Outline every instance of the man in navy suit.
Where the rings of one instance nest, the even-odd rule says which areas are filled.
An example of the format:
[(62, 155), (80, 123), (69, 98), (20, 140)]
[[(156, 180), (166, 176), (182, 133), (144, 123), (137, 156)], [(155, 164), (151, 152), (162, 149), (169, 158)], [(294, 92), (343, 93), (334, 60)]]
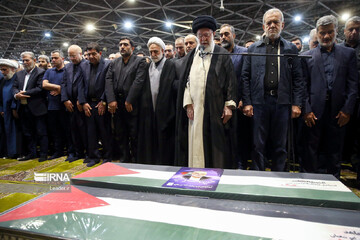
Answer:
[(112, 154), (111, 147), (110, 113), (106, 109), (105, 86), (105, 79), (110, 61), (102, 59), (101, 53), (102, 55), (101, 49), (98, 43), (89, 43), (86, 49), (90, 60), (84, 64), (83, 75), (84, 76), (83, 81), (79, 83), (79, 94), (78, 96), (79, 102), (83, 107), (86, 118), (88, 147), (89, 151), (88, 155), (88, 159), (83, 162), (87, 162), (87, 166), (90, 167), (100, 162), (98, 148), (98, 139), (100, 139), (103, 146), (104, 153), (103, 156), (103, 163), (111, 161)]
[(61, 102), (63, 102), (65, 106), (67, 111), (70, 112), (70, 122), (71, 134), (76, 153), (74, 154), (70, 153), (68, 157), (65, 161), (72, 162), (85, 157), (85, 152), (87, 149), (87, 138), (85, 120), (85, 116), (83, 113), (82, 105), (79, 104), (78, 99), (78, 88), (79, 82), (82, 82), (83, 77), (83, 73), (81, 69), (86, 62), (82, 57), (82, 49), (77, 45), (71, 45), (68, 49), (68, 55), (71, 61), (71, 63), (65, 65), (65, 71), (63, 77), (63, 81), (61, 85)]
[(22, 127), (23, 133), (27, 141), (29, 154), (18, 160), (28, 160), (36, 157), (36, 150), (37, 140), (39, 140), (40, 146), (40, 155), (39, 162), (47, 161), (48, 146), (48, 142), (46, 122), (47, 107), (45, 91), (42, 88), (42, 81), (44, 73), (44, 70), (35, 66), (36, 60), (34, 53), (30, 52), (22, 52), (21, 56), (25, 69), (15, 74), (18, 75), (14, 81), (12, 91), (13, 89), (14, 98), (19, 101), (18, 107), (18, 111)]
[[(253, 117), (253, 135), (254, 147), (252, 160), (253, 160), (251, 169), (265, 171), (265, 161), (266, 157), (272, 159), (272, 171), (284, 171), (287, 156), (286, 145), (289, 117), (296, 118), (301, 114), (301, 106), (303, 94), (303, 86), (300, 60), (297, 58), (292, 59), (285, 57), (246, 56), (244, 60), (242, 74), (242, 98), (244, 107), (243, 111), (246, 116)], [(278, 9), (270, 9), (263, 15), (263, 28), (265, 35), (263, 39), (252, 44), (248, 49), (248, 53), (273, 54), (298, 54), (296, 46), (287, 41), (280, 36), (281, 31), (284, 27), (284, 18), (282, 12)], [(267, 145), (271, 152), (266, 156)]]
[[(233, 162), (237, 164), (236, 168), (247, 169), (247, 160), (251, 158), (250, 156), (251, 148), (251, 125), (250, 118), (243, 115), (242, 111), (241, 88), (241, 75), (243, 63), (243, 59), (244, 59), (242, 55), (231, 55), (231, 59), (234, 65), (234, 69), (236, 74), (237, 81), (236, 83), (237, 95), (236, 97), (238, 105), (238, 111), (233, 111), (233, 115), (230, 123), (232, 126), (232, 130), (228, 132), (231, 136), (230, 140), (232, 145), (231, 150), (234, 160)], [(235, 45), (235, 39), (236, 37), (234, 27), (228, 24), (223, 24), (220, 28), (220, 36), (221, 44), (229, 53), (233, 53), (238, 54), (247, 52), (247, 48)]]
[[(334, 16), (330, 15), (320, 18), (317, 22), (316, 27), (319, 46), (304, 53), (304, 55), (312, 55), (312, 58), (303, 60), (303, 73), (307, 86), (306, 97), (304, 107), (304, 119), (307, 126), (305, 134), (306, 156), (303, 160), (303, 169), (307, 172), (319, 172), (319, 167), (324, 166), (328, 174), (333, 174), (335, 177), (340, 178), (341, 163), (340, 163), (345, 133), (345, 126), (349, 121), (355, 105), (358, 89), (358, 73), (356, 67), (356, 57), (355, 50), (335, 44), (337, 32), (338, 22)], [(320, 162), (319, 153), (322, 152), (323, 163)], [(323, 150), (319, 146), (324, 146)]]

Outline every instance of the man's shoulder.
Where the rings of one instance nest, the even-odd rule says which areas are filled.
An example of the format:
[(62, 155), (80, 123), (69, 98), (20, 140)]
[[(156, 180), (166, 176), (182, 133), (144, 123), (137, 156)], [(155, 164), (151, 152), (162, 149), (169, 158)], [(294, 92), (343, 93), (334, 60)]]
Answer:
[(37, 75), (44, 74), (45, 72), (45, 70), (41, 68), (37, 67), (35, 67), (34, 70)]
[(234, 49), (234, 53), (238, 53), (247, 52), (248, 49), (244, 47), (236, 45), (235, 45)]
[(355, 53), (355, 49), (354, 49), (350, 47), (348, 47), (342, 44), (336, 44), (335, 47), (336, 48), (342, 52), (346, 54), (351, 54)]

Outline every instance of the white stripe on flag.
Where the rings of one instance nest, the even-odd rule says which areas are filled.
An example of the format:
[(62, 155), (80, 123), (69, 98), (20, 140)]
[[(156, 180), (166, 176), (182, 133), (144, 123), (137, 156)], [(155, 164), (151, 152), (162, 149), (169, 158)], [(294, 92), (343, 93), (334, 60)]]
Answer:
[(126, 200), (107, 198), (99, 198), (109, 203), (111, 205), (76, 211), (78, 212), (119, 217), (184, 226), (216, 231), (277, 239), (287, 239), (291, 240), (304, 239), (332, 239), (332, 236), (343, 236), (342, 238), (338, 237), (335, 239), (352, 239), (354, 233), (360, 233), (360, 228), (318, 223), (288, 218), (283, 218), (267, 217), (226, 211), (212, 210), (208, 209), (145, 201)]

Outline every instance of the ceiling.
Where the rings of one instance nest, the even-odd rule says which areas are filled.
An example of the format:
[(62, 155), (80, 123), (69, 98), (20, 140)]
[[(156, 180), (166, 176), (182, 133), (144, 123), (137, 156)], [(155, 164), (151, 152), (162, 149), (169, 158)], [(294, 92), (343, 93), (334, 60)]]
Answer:
[[(52, 50), (59, 49), (66, 50), (62, 43), (77, 44), (83, 48), (90, 42), (98, 42), (102, 48), (105, 56), (118, 51), (118, 39), (124, 35), (132, 37), (137, 46), (137, 50), (146, 50), (146, 44), (149, 38), (155, 36), (162, 38), (165, 43), (173, 43), (176, 38), (191, 33), (191, 22), (198, 15), (211, 15), (215, 17), (219, 25), (226, 23), (233, 25), (236, 31), (236, 43), (242, 45), (246, 40), (253, 39), (258, 35), (262, 35), (262, 17), (265, 11), (273, 7), (277, 7), (283, 11), (285, 19), (285, 26), (282, 35), (286, 40), (296, 36), (302, 37), (309, 34), (310, 30), (315, 27), (316, 20), (322, 16), (330, 14), (340, 17), (345, 11), (349, 11), (351, 15), (360, 15), (360, 7), (359, 0), (291, 0), (223, 0), (224, 10), (220, 10), (221, 0), (215, 0), (206, 1), (202, 0), (137, 0), (133, 2), (127, 0), (10, 0), (0, 0), (0, 57), (18, 59), (22, 51), (33, 51), (36, 55), (45, 54), (49, 55)], [(92, 32), (85, 30), (85, 24), (93, 23), (96, 29)], [(125, 21), (133, 21), (133, 29), (127, 29), (123, 26)], [(344, 22), (339, 21), (339, 38), (342, 38)], [(302, 14), (301, 22), (294, 22), (293, 17), (298, 14)], [(174, 23), (170, 28), (165, 25), (166, 20), (170, 20)], [(45, 32), (50, 32), (52, 37), (44, 37)]]

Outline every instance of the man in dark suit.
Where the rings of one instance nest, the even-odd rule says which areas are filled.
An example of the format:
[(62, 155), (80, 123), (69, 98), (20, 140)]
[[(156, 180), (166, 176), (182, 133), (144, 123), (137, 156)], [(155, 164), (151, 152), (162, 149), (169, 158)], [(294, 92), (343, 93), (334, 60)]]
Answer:
[(136, 56), (133, 53), (135, 47), (133, 41), (128, 37), (120, 37), (119, 47), (122, 58), (121, 57), (111, 62), (106, 77), (106, 85), (105, 89), (109, 112), (113, 115), (115, 138), (120, 146), (121, 161), (126, 162), (135, 162), (137, 149), (137, 135), (138, 105), (139, 99), (146, 76), (146, 62), (145, 58)]
[[(229, 123), (232, 125), (232, 130), (227, 132), (231, 135), (232, 152), (233, 162), (237, 165), (234, 167), (242, 169), (247, 169), (247, 160), (252, 158), (250, 156), (252, 144), (251, 133), (251, 119), (243, 115), (242, 111), (241, 88), (241, 75), (243, 63), (243, 55), (231, 55), (231, 59), (234, 65), (234, 69), (236, 74), (237, 81), (236, 82), (237, 95), (236, 96), (236, 101), (238, 104), (238, 111), (233, 111), (233, 116)], [(223, 24), (220, 28), (220, 35), (221, 45), (230, 53), (240, 54), (241, 53), (247, 52), (247, 48), (235, 45), (235, 39), (236, 37), (234, 27), (228, 24)]]
[(103, 163), (111, 161), (112, 154), (111, 147), (112, 143), (111, 140), (110, 115), (106, 110), (105, 85), (105, 79), (110, 61), (103, 59), (101, 55), (102, 53), (99, 44), (95, 43), (89, 43), (86, 49), (90, 60), (84, 64), (83, 73), (83, 81), (79, 83), (79, 97), (78, 95), (79, 102), (83, 107), (84, 112), (86, 116), (87, 134), (87, 140), (89, 152), (88, 153), (88, 159), (84, 161), (90, 167), (100, 162), (98, 148), (98, 141), (100, 138), (103, 148)]
[(83, 113), (82, 105), (79, 104), (78, 99), (78, 88), (79, 82), (82, 82), (83, 76), (82, 68), (86, 62), (82, 57), (82, 49), (77, 45), (71, 45), (68, 49), (68, 55), (71, 61), (71, 63), (65, 65), (65, 71), (63, 77), (63, 81), (61, 85), (61, 102), (63, 102), (65, 106), (67, 111), (70, 112), (70, 122), (71, 134), (76, 153), (74, 154), (70, 153), (68, 157), (65, 161), (72, 162), (85, 157), (85, 151), (87, 151), (87, 137), (85, 121), (85, 116)]
[[(343, 150), (343, 161), (351, 161), (355, 170), (357, 164), (357, 181), (360, 186), (360, 99), (359, 95), (358, 95), (354, 111), (353, 117), (351, 118), (347, 128), (347, 132), (345, 138), (345, 146)], [(360, 82), (360, 16), (354, 16), (346, 21), (344, 30), (345, 40), (341, 45), (355, 49), (357, 60), (357, 68), (359, 75), (359, 84)]]
[[(296, 58), (292, 59), (276, 57), (250, 56), (246, 56), (244, 60), (242, 74), (242, 96), (244, 108), (243, 109), (245, 115), (249, 117), (253, 117), (253, 135), (254, 147), (252, 161), (252, 169), (265, 171), (265, 158), (272, 159), (271, 171), (284, 171), (287, 155), (286, 146), (289, 118), (295, 118), (300, 117), (303, 89), (300, 59)], [(252, 44), (248, 49), (248, 53), (273, 54), (297, 54), (297, 50), (296, 46), (287, 41), (280, 36), (281, 31), (284, 27), (284, 18), (282, 12), (278, 9), (274, 8), (267, 11), (263, 17), (263, 28), (265, 35), (263, 39)], [(266, 154), (267, 147), (271, 151)]]
[(20, 102), (18, 105), (18, 111), (21, 122), (23, 133), (27, 141), (29, 154), (18, 160), (28, 160), (36, 157), (36, 150), (37, 140), (39, 140), (40, 146), (40, 157), (38, 161), (42, 162), (47, 160), (48, 146), (48, 142), (46, 122), (47, 107), (45, 91), (42, 88), (42, 81), (44, 73), (44, 70), (35, 66), (36, 59), (34, 53), (30, 52), (23, 52), (21, 56), (25, 69), (15, 74), (18, 75), (14, 81), (12, 91), (13, 89), (14, 98)]
[[(355, 50), (335, 44), (338, 23), (336, 18), (331, 15), (322, 17), (318, 20), (316, 26), (319, 45), (318, 47), (304, 53), (304, 55), (312, 55), (312, 58), (303, 60), (303, 70), (304, 78), (307, 84), (306, 99), (304, 106), (304, 119), (307, 126), (305, 134), (306, 150), (306, 156), (303, 160), (303, 167), (305, 172), (318, 172), (321, 165), (324, 165), (328, 174), (332, 174), (339, 179), (341, 167), (340, 163), (345, 131), (345, 126), (349, 121), (355, 105), (358, 88), (358, 75), (356, 67), (356, 59)], [(320, 151), (324, 157), (324, 163), (320, 164), (319, 157)], [(324, 149), (319, 148), (324, 145)]]

